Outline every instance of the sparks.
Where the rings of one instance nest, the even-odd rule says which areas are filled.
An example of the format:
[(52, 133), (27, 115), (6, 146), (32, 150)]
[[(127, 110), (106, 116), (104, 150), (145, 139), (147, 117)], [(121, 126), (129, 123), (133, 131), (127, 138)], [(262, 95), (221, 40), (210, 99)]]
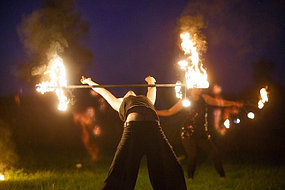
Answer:
[(58, 110), (62, 111), (66, 111), (69, 101), (65, 95), (63, 89), (65, 87), (67, 87), (66, 73), (62, 58), (60, 56), (56, 55), (49, 61), (49, 65), (47, 71), (43, 74), (47, 74), (49, 77), (49, 81), (45, 81), (41, 83), (36, 85), (36, 90), (41, 93), (43, 94), (47, 92), (50, 92), (55, 91), (59, 101), (58, 108)]
[(209, 83), (207, 80), (207, 75), (206, 71), (203, 67), (203, 63), (200, 63), (199, 56), (197, 49), (196, 44), (192, 39), (191, 41), (190, 35), (188, 32), (180, 34), (180, 37), (182, 41), (181, 46), (184, 52), (184, 54), (188, 56), (187, 60), (179, 61), (178, 63), (183, 71), (184, 69), (185, 71), (185, 75), (187, 88), (207, 88), (209, 87)]

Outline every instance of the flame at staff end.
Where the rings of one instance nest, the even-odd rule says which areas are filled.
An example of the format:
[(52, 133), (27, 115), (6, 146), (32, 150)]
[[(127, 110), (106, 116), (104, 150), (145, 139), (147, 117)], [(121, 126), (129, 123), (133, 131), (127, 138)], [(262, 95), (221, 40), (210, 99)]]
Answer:
[(178, 99), (182, 99), (183, 93), (182, 95), (181, 87), (181, 83), (182, 82), (178, 81), (177, 80), (175, 88), (176, 96)]
[(186, 60), (181, 61), (178, 63), (183, 71), (184, 69), (185, 71), (185, 75), (187, 88), (207, 88), (209, 87), (209, 83), (207, 79), (207, 75), (206, 71), (203, 67), (203, 65), (200, 61), (199, 56), (196, 45), (197, 45), (195, 41), (190, 39), (190, 33), (186, 32), (181, 34), (180, 35), (181, 40), (182, 38), (181, 46), (184, 52), (184, 54), (188, 56)]
[(46, 72), (43, 74), (48, 74), (49, 76), (49, 81), (45, 81), (40, 83), (36, 85), (36, 90), (41, 93), (43, 94), (47, 92), (50, 92), (55, 91), (59, 101), (58, 108), (58, 110), (63, 111), (65, 111), (69, 102), (68, 98), (66, 97), (62, 88), (67, 86), (66, 73), (62, 58), (56, 54), (53, 57), (49, 62), (48, 68)]
[(228, 119), (227, 118), (224, 122), (224, 126), (228, 129), (230, 128), (230, 120)]

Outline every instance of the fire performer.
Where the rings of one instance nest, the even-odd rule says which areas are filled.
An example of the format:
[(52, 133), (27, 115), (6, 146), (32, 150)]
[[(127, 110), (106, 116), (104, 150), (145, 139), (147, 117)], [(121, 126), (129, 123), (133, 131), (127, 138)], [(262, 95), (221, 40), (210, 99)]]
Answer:
[[(191, 106), (187, 110), (187, 117), (181, 129), (181, 137), (184, 148), (188, 158), (188, 177), (190, 180), (193, 179), (196, 166), (196, 150), (197, 146), (201, 148), (206, 152), (207, 152), (213, 162), (216, 169), (220, 176), (220, 177), (225, 178), (225, 172), (222, 165), (221, 160), (216, 147), (213, 142), (209, 133), (208, 127), (207, 114), (207, 105), (215, 106), (226, 107), (232, 106), (241, 107), (242, 103), (231, 101), (226, 100), (219, 98), (214, 98), (204, 93), (202, 89), (198, 88), (191, 89), (189, 98), (191, 102)], [(169, 116), (179, 112), (184, 108), (180, 99), (177, 103), (170, 108), (166, 110), (157, 110), (157, 114), (160, 116)]]
[[(179, 164), (173, 151), (161, 128), (158, 117), (155, 110), (154, 105), (156, 98), (156, 87), (148, 87), (148, 91), (146, 96), (140, 95), (136, 95), (133, 91), (129, 91), (123, 98), (117, 98), (107, 90), (103, 88), (93, 88), (93, 90), (100, 94), (111, 106), (115, 110), (119, 113), (120, 118), (125, 122), (122, 136), (109, 171), (109, 173), (102, 189), (107, 190), (130, 190), (134, 189), (138, 173), (140, 161), (145, 154), (146, 156), (150, 179), (153, 189), (158, 190), (174, 190), (172, 189), (182, 190), (187, 189), (186, 187), (183, 170)], [(91, 85), (98, 85), (89, 78), (82, 77), (81, 83)], [(155, 79), (149, 76), (144, 80), (149, 84), (155, 84)]]
[(82, 132), (81, 137), (85, 147), (92, 159), (92, 160), (96, 160), (98, 159), (99, 149), (98, 144), (97, 146), (96, 140), (90, 131), (93, 131), (95, 127), (95, 109), (91, 107), (89, 107), (83, 112), (74, 112), (73, 114), (73, 118), (74, 122), (80, 125), (81, 127)]

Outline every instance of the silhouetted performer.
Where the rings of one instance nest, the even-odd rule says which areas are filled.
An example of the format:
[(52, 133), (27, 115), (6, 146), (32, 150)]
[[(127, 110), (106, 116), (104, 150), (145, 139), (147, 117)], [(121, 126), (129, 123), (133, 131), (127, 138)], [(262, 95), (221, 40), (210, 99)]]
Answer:
[(240, 102), (226, 101), (228, 100), (218, 99), (214, 98), (206, 94), (202, 94), (202, 89), (195, 88), (191, 90), (189, 98), (191, 102), (191, 106), (187, 108), (184, 108), (182, 104), (182, 100), (180, 100), (173, 106), (167, 110), (157, 110), (157, 114), (161, 116), (169, 116), (177, 113), (183, 109), (188, 109), (187, 110), (187, 116), (185, 120), (184, 124), (181, 129), (181, 137), (184, 148), (188, 158), (188, 178), (193, 179), (196, 166), (196, 151), (197, 147), (202, 148), (209, 156), (213, 162), (216, 169), (220, 176), (221, 177), (225, 177), (225, 172), (222, 165), (221, 160), (216, 147), (212, 141), (211, 137), (208, 130), (207, 115), (207, 105), (226, 107), (227, 106), (241, 106)]
[[(140, 95), (136, 95), (133, 91), (129, 91), (123, 98), (117, 98), (104, 88), (93, 88), (93, 90), (100, 94), (119, 114), (120, 118), (125, 122), (122, 136), (109, 171), (108, 177), (105, 181), (103, 189), (106, 190), (132, 190), (134, 189), (138, 173), (140, 162), (143, 156), (146, 155), (150, 179), (153, 189), (158, 190), (185, 190), (186, 187), (183, 170), (179, 164), (173, 151), (160, 126), (159, 120), (154, 107), (156, 96), (156, 87), (149, 87), (148, 89), (147, 96)], [(83, 84), (96, 85), (90, 78), (86, 79), (83, 77), (81, 81)], [(150, 84), (155, 84), (155, 79), (149, 76), (145, 80)]]

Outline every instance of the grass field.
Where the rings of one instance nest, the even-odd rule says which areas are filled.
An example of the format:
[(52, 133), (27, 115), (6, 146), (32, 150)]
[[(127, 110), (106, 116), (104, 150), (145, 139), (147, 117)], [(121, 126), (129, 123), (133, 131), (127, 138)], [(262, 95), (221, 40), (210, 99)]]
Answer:
[[(20, 169), (8, 172), (5, 173), (8, 174), (6, 181), (0, 181), (0, 190), (19, 190), (23, 189), (34, 190), (61, 190), (66, 189), (71, 190), (76, 189), (81, 190), (100, 189), (107, 174), (112, 157), (113, 156), (105, 156), (96, 162), (92, 162), (89, 160), (81, 160), (82, 167), (78, 169), (76, 165), (77, 162), (70, 158), (63, 159), (63, 157), (55, 158), (46, 157), (40, 161), (33, 162), (32, 160), (23, 162), (24, 169)], [(194, 181), (186, 181), (188, 189), (215, 190), (221, 189), (232, 190), (242, 190), (246, 189), (253, 190), (285, 190), (285, 166), (264, 164), (253, 162), (237, 163), (226, 161), (224, 165), (227, 176), (227, 179), (220, 179), (210, 162), (207, 160), (198, 165), (196, 175)], [(143, 160), (140, 169), (135, 190), (147, 190), (152, 189), (150, 184), (145, 160)], [(183, 160), (182, 165), (185, 170), (186, 166)]]

